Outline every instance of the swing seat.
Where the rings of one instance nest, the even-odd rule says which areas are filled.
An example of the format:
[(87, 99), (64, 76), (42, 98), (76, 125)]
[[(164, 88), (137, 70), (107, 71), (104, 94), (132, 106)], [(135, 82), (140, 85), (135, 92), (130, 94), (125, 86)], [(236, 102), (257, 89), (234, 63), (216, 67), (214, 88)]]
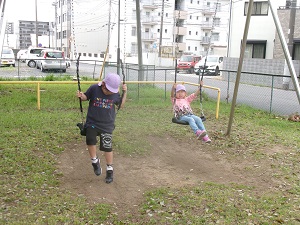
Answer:
[(189, 123), (185, 121), (180, 121), (178, 118), (174, 117), (172, 118), (172, 122), (177, 124), (184, 125), (189, 125)]
[[(177, 124), (184, 125), (189, 125), (189, 123), (185, 121), (180, 121), (178, 118), (174, 117), (172, 118), (172, 122)], [(200, 119), (201, 117), (202, 122), (206, 121), (206, 120), (205, 116), (201, 116)]]

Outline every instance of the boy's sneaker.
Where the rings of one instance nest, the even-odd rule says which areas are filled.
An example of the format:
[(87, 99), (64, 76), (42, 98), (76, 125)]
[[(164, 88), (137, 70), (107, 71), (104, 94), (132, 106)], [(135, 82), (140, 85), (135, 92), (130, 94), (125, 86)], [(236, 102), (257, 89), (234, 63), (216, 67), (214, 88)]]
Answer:
[(196, 134), (197, 138), (197, 139), (201, 139), (202, 138), (206, 135), (206, 131), (204, 130), (197, 130)]
[(106, 183), (109, 183), (113, 182), (113, 170), (107, 170), (106, 173), (106, 178), (105, 179)]
[(202, 140), (204, 143), (211, 143), (211, 140), (207, 135), (203, 137)]
[(97, 159), (99, 160), (95, 163), (92, 163), (93, 169), (94, 167), (94, 172), (97, 176), (101, 175), (102, 171), (102, 169), (100, 165), (100, 159)]

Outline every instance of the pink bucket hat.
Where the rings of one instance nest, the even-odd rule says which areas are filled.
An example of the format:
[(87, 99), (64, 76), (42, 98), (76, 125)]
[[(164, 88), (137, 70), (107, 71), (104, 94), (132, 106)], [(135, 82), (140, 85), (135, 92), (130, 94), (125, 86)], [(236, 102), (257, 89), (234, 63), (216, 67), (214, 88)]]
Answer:
[(181, 91), (181, 90), (186, 91), (186, 89), (184, 85), (178, 84), (176, 87), (176, 92)]
[(106, 88), (110, 91), (114, 93), (118, 93), (119, 90), (119, 86), (121, 82), (120, 76), (118, 74), (112, 73), (108, 73), (104, 79), (103, 80), (105, 83)]

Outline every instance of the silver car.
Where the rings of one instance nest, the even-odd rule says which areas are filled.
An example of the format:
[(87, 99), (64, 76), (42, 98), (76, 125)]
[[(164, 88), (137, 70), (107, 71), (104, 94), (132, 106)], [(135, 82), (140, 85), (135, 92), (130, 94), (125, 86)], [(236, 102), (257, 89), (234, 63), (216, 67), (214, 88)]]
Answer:
[(47, 70), (61, 70), (62, 72), (66, 72), (66, 60), (64, 54), (64, 52), (58, 50), (46, 49), (41, 51), (36, 60), (36, 68), (41, 70), (43, 72)]
[(11, 66), (15, 67), (15, 56), (13, 50), (9, 48), (3, 48), (1, 58), (1, 66), (8, 66), (13, 65)]

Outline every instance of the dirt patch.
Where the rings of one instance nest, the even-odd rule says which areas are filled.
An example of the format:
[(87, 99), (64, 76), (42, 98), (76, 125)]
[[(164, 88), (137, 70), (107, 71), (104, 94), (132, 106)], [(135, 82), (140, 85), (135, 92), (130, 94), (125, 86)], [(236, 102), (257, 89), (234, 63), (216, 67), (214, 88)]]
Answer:
[(59, 169), (63, 174), (62, 187), (80, 195), (84, 195), (90, 202), (105, 203), (113, 205), (116, 209), (116, 213), (125, 214), (134, 211), (136, 207), (141, 201), (144, 192), (151, 189), (161, 187), (178, 187), (201, 184), (203, 182), (228, 183), (236, 183), (254, 186), (259, 190), (263, 190), (277, 184), (273, 181), (269, 173), (266, 169), (268, 165), (257, 165), (257, 163), (241, 158), (235, 161), (227, 160), (224, 151), (215, 149), (213, 145), (202, 144), (201, 141), (193, 140), (183, 142), (170, 137), (157, 137), (149, 136), (149, 141), (153, 147), (151, 152), (144, 156), (126, 156), (119, 154), (117, 150), (114, 151), (114, 182), (110, 184), (104, 183), (105, 173), (105, 161), (103, 155), (99, 155), (101, 160), (101, 165), (104, 173), (100, 176), (95, 176), (92, 168), (87, 149), (84, 142), (72, 146), (66, 149), (61, 156), (58, 163)]

